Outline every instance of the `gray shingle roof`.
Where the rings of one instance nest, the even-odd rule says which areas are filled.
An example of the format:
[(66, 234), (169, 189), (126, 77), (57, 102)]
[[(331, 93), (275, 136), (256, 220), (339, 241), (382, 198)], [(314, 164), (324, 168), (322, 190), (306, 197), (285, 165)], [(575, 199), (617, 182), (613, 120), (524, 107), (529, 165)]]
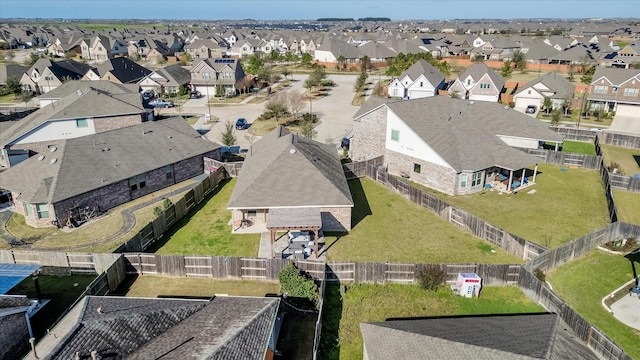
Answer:
[(496, 103), (466, 101), (443, 96), (403, 101), (389, 102), (386, 106), (411, 128), (450, 165), (458, 172), (482, 170), (494, 166), (515, 170), (538, 163), (539, 159), (509, 146), (499, 138), (503, 136), (550, 141), (562, 141), (562, 135), (548, 129), (548, 125), (521, 113)]
[(250, 149), (228, 204), (228, 208), (249, 208), (302, 207), (353, 206), (353, 201), (335, 146), (328, 144), (323, 144), (296, 134), (291, 134), (282, 127), (278, 127), (259, 141)]
[(458, 77), (462, 81), (468, 77), (466, 76), (471, 76), (474, 81), (477, 82), (486, 74), (487, 74), (498, 90), (503, 88), (505, 84), (506, 80), (485, 64), (481, 63), (474, 63), (469, 67)]
[(178, 86), (183, 85), (189, 83), (191, 76), (191, 72), (178, 64), (174, 64), (158, 70), (155, 72), (164, 77), (169, 81), (166, 86)]
[(567, 327), (556, 314), (529, 314), (519, 315), (451, 317), (424, 319), (395, 320), (378, 323), (364, 323), (360, 326), (369, 360), (400, 358), (407, 360), (415, 360), (472, 358), (481, 360), (522, 359), (552, 359), (556, 360), (573, 358), (577, 359), (594, 360), (599, 359)]
[(152, 71), (142, 66), (127, 58), (122, 57), (118, 58), (109, 59), (98, 65), (97, 70), (100, 77), (102, 77), (109, 72), (122, 83), (134, 83), (138, 81), (151, 73)]
[(432, 65), (423, 59), (419, 59), (416, 63), (414, 63), (411, 67), (397, 78), (401, 79), (408, 75), (413, 82), (421, 75), (425, 74), (424, 75), (431, 84), (435, 86), (439, 84), (444, 81), (445, 77), (441, 72)]
[(111, 95), (122, 94), (138, 93), (140, 87), (136, 84), (118, 84), (110, 81), (102, 80), (93, 81), (87, 80), (75, 80), (66, 82), (42, 95), (38, 96), (39, 99), (60, 99), (72, 94), (77, 93), (76, 91), (90, 88), (104, 92)]
[(541, 83), (555, 93), (550, 97), (553, 99), (565, 99), (573, 97), (575, 90), (575, 85), (571, 84), (568, 80), (566, 80), (562, 74), (551, 72), (532, 80), (528, 82), (517, 91), (516, 94), (522, 93), (536, 84)]
[[(94, 135), (61, 141), (55, 152), (44, 152), (44, 160), (38, 160), (39, 156), (34, 156), (0, 173), (0, 186), (21, 194), (18, 199), (29, 202), (42, 202), (53, 203), (109, 185), (170, 164), (215, 150), (219, 146), (202, 138), (183, 118), (178, 117), (160, 121), (143, 123)], [(56, 163), (50, 163), (55, 157)]]
[(597, 67), (592, 79), (593, 79), (591, 84), (595, 85), (597, 81), (604, 77), (614, 85), (618, 86), (630, 79), (634, 77), (640, 78), (640, 70), (636, 69), (630, 69), (608, 68), (602, 67)]

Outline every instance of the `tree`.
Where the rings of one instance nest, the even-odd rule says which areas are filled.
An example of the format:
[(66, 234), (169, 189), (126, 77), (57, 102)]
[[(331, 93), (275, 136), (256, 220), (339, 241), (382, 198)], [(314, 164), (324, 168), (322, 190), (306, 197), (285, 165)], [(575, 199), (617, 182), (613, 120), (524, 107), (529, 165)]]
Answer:
[(566, 117), (570, 116), (568, 114), (571, 107), (571, 99), (569, 98), (565, 98), (567, 99), (564, 99), (562, 106), (564, 112), (564, 116)]
[(365, 87), (368, 76), (366, 73), (367, 72), (361, 72), (361, 73), (356, 80), (354, 87), (354, 90), (357, 92), (362, 91), (364, 88)]
[(544, 108), (546, 113), (549, 114), (549, 112), (551, 109), (553, 105), (553, 103), (550, 97), (546, 96), (545, 95), (543, 102), (543, 108)]
[(461, 99), (461, 95), (459, 91), (455, 91), (450, 94), (451, 99), (452, 98), (457, 99)]
[(561, 117), (561, 113), (559, 109), (555, 109), (557, 110), (553, 110), (551, 116), (551, 125), (552, 125), (556, 126), (560, 124)]
[(278, 122), (278, 118), (282, 117), (289, 112), (288, 105), (287, 107), (287, 102), (282, 93), (278, 93), (270, 98), (268, 102), (264, 105), (266, 110), (265, 115), (269, 118), (275, 117), (277, 124)]
[(228, 147), (233, 146), (236, 142), (237, 140), (234, 134), (235, 128), (234, 124), (230, 121), (225, 122), (225, 127), (224, 129), (221, 133), (221, 140), (222, 144)]
[(274, 49), (269, 53), (268, 60), (272, 63), (279, 61), (281, 57), (278, 51)]
[(569, 81), (574, 81), (575, 76), (576, 72), (576, 67), (575, 63), (571, 62), (572, 63), (569, 63), (567, 71), (568, 73), (568, 77)]
[(513, 73), (513, 69), (511, 66), (510, 62), (506, 61), (505, 61), (500, 69), (501, 76), (506, 79), (510, 79)]
[(185, 54), (180, 55), (178, 64), (182, 66), (186, 66), (188, 64), (192, 61), (191, 56), (187, 53), (183, 53)]
[(287, 103), (290, 109), (294, 116), (294, 118), (297, 118), (298, 113), (305, 105), (304, 100), (303, 102), (302, 94), (297, 90), (291, 90), (286, 93), (286, 97)]
[(337, 61), (337, 66), (339, 70), (342, 70), (346, 68), (346, 59), (342, 54), (338, 56)]
[(278, 276), (282, 292), (291, 297), (305, 298), (313, 302), (317, 305), (318, 297), (318, 287), (314, 280), (304, 274), (293, 264), (290, 263), (286, 266), (285, 266)]
[(304, 114), (307, 116), (303, 116), (300, 133), (304, 136), (310, 139), (313, 139), (316, 135), (317, 133), (314, 128), (314, 123), (315, 117), (310, 114)]
[(585, 84), (590, 85), (593, 79), (593, 76), (597, 67), (593, 66), (584, 72), (580, 79), (581, 83)]
[(308, 53), (303, 53), (301, 59), (301, 63), (306, 66), (309, 66), (311, 63), (313, 59), (311, 55)]
[(268, 82), (266, 83), (272, 84), (279, 80), (281, 74), (275, 73), (271, 67), (264, 66), (260, 68), (256, 74), (257, 77), (262, 80)]
[(476, 54), (473, 58), (472, 61), (478, 63), (480, 63), (484, 62), (485, 58), (484, 55), (480, 54)]
[(370, 58), (366, 55), (364, 55), (360, 60), (360, 67), (361, 71), (366, 71), (370, 69), (371, 69), (371, 62)]
[(257, 75), (262, 68), (264, 68), (264, 64), (261, 58), (256, 54), (253, 54), (248, 57), (244, 71), (247, 73)]
[(292, 73), (287, 67), (284, 67), (281, 71), (282, 76), (286, 79), (289, 74), (293, 74)]
[(518, 50), (517, 50), (513, 53), (512, 57), (512, 61), (514, 64), (516, 69), (520, 70), (521, 71), (525, 71), (527, 67), (527, 65), (526, 58), (524, 54)]
[(13, 93), (16, 98), (22, 93), (22, 87), (18, 78), (17, 78), (13, 76), (7, 79), (6, 84), (7, 89), (12, 93)]

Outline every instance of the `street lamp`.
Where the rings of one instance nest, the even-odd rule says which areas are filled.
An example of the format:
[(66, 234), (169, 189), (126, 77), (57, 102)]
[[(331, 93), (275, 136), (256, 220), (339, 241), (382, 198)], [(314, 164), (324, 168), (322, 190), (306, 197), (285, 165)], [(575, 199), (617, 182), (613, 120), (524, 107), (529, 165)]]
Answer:
[(211, 119), (210, 105), (209, 90), (209, 79), (206, 79), (206, 87), (207, 101), (208, 113), (208, 117), (207, 121), (210, 121)]

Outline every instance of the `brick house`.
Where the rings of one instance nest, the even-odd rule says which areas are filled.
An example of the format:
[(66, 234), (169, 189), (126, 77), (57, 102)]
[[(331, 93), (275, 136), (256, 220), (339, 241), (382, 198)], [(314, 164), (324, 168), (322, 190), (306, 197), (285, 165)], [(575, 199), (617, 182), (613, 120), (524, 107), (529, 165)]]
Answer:
[[(440, 96), (409, 101), (376, 99), (365, 103), (355, 116), (354, 132), (351, 141), (351, 158), (356, 162), (382, 156), (389, 173), (407, 178), (428, 187), (450, 195), (472, 194), (481, 191), (487, 184), (508, 192), (524, 187), (523, 169), (538, 164), (539, 159), (515, 148), (539, 148), (541, 142), (563, 143), (563, 136), (548, 129), (547, 125), (533, 118), (496, 103), (469, 101)], [(535, 183), (535, 175), (528, 185)], [(499, 176), (501, 183), (494, 183)]]
[(390, 97), (398, 98), (413, 99), (436, 96), (439, 90), (444, 89), (445, 85), (445, 76), (437, 69), (432, 65), (423, 59), (419, 59), (415, 64), (398, 77), (391, 80), (388, 87), (388, 93)]
[(13, 124), (0, 133), (0, 165), (7, 167), (14, 165), (37, 153), (46, 152), (59, 141), (88, 135), (97, 134), (114, 129), (142, 123), (144, 121), (151, 120), (153, 112), (144, 108), (139, 93), (126, 86), (106, 86), (101, 82), (77, 82), (66, 82), (51, 95), (46, 95), (46, 105)]
[(450, 95), (458, 93), (460, 98), (478, 101), (483, 101), (498, 102), (500, 99), (500, 95), (504, 89), (506, 80), (486, 65), (482, 63), (474, 63), (449, 86), (448, 91)]
[(247, 156), (227, 206), (232, 212), (233, 222), (249, 219), (253, 224), (268, 224), (270, 212), (277, 209), (303, 209), (314, 208), (321, 221), (322, 229), (326, 231), (347, 231), (351, 229), (351, 212), (354, 205), (343, 169), (334, 146), (320, 143), (297, 134), (292, 134), (280, 126), (253, 145)]
[(57, 219), (60, 224), (65, 224), (71, 212), (78, 208), (89, 207), (104, 211), (156, 191), (202, 174), (204, 170), (204, 157), (218, 158), (219, 146), (203, 139), (183, 118), (177, 117), (161, 121), (141, 123), (127, 127), (60, 141), (38, 156), (34, 156), (0, 173), (0, 186), (11, 191), (17, 213), (24, 216), (27, 224), (36, 227), (51, 226), (52, 220)]
[(589, 94), (588, 98), (592, 109), (599, 109), (608, 112), (616, 112), (615, 117), (629, 117), (635, 119), (640, 120), (640, 70), (636, 69), (631, 69), (609, 68), (598, 67), (595, 72), (590, 85)]
[(203, 94), (208, 94), (208, 96), (213, 96), (221, 93), (226, 96), (235, 96), (237, 89), (236, 83), (245, 78), (245, 73), (238, 59), (228, 58), (220, 58), (218, 59), (203, 59), (195, 61), (191, 69), (191, 84), (193, 93), (199, 91)]

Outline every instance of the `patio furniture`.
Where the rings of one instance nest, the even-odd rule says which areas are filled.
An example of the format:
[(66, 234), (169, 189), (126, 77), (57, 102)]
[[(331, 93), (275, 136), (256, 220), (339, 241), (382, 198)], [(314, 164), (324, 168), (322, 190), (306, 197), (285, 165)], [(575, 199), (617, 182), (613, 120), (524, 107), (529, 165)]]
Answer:
[(507, 180), (507, 176), (506, 176), (502, 174), (497, 174), (495, 180), (498, 181), (502, 181)]
[(640, 286), (635, 286), (629, 289), (629, 295), (636, 294), (640, 299)]
[(290, 243), (289, 248), (290, 251), (295, 254), (296, 253), (301, 253), (304, 251), (306, 243), (300, 242), (292, 242), (294, 243)]
[(515, 189), (520, 186), (522, 185), (522, 183), (518, 181), (517, 181), (513, 183), (512, 183), (511, 187), (514, 189)]

